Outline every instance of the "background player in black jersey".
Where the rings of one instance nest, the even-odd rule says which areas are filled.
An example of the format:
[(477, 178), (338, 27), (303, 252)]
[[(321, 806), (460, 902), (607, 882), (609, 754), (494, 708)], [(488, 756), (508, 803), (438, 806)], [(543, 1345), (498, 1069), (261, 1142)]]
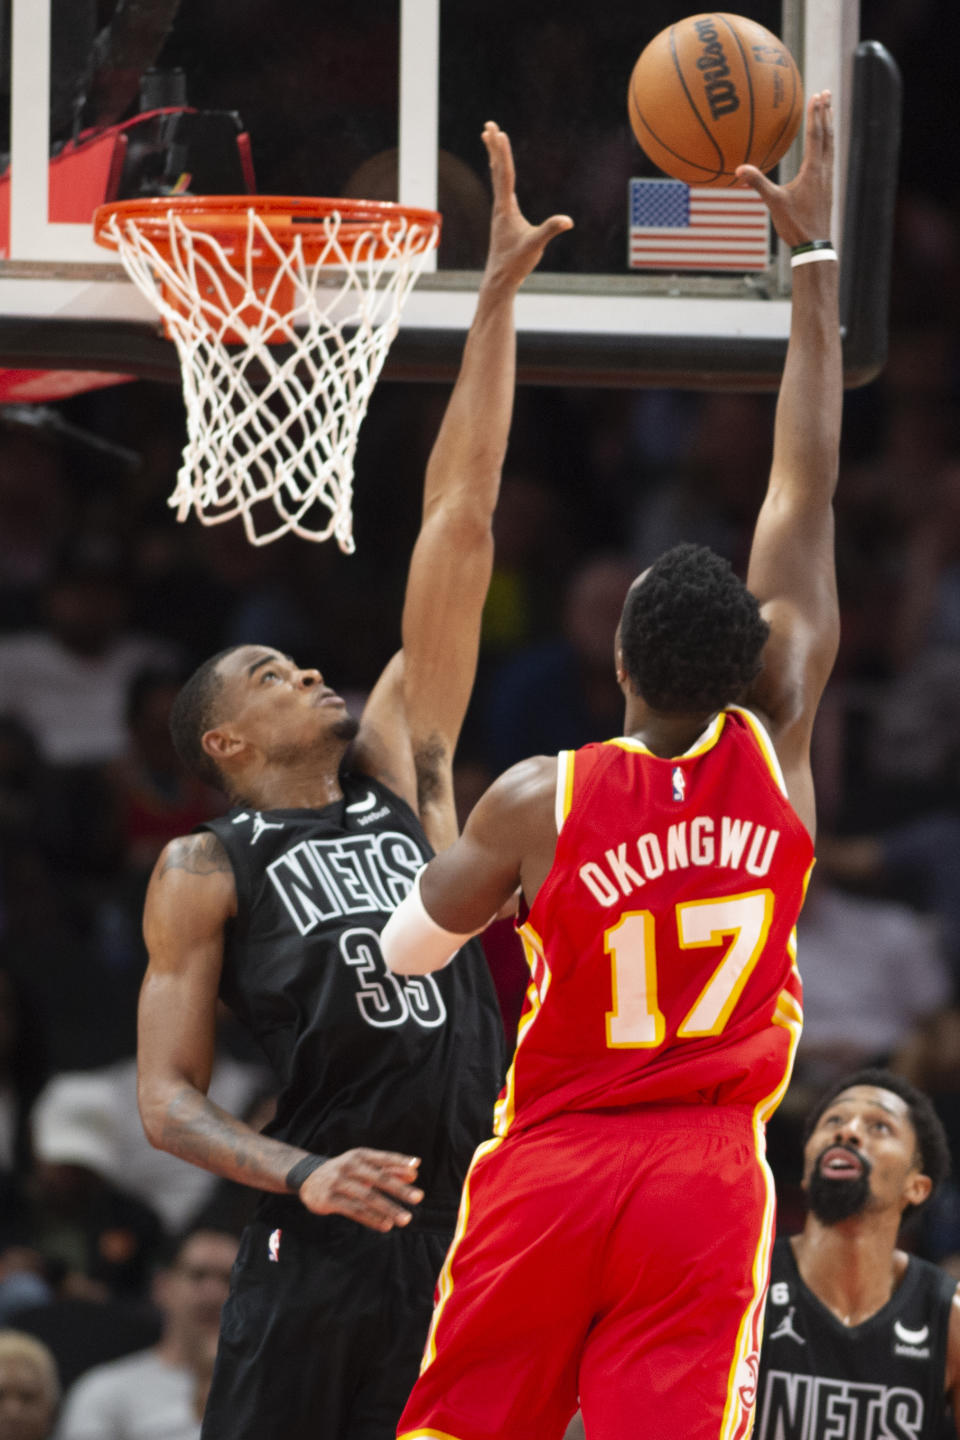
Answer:
[(942, 1126), (928, 1098), (896, 1074), (865, 1069), (840, 1080), (807, 1117), (804, 1147), (804, 1185), (810, 1210), (802, 1233), (775, 1242), (760, 1370), (755, 1440), (814, 1440), (831, 1435), (941, 1440), (946, 1400), (960, 1422), (960, 1302), (955, 1281), (937, 1267), (896, 1248), (902, 1218), (925, 1203), (949, 1169), (949, 1152)]
[[(237, 647), (201, 665), (179, 696), (171, 725), (183, 759), (227, 791), (236, 808), (202, 833), (172, 841), (157, 862), (146, 903), (145, 932), (150, 958), (140, 1005), (139, 1074), (141, 1115), (152, 1143), (223, 1176), (267, 1191), (241, 1246), (203, 1430), (205, 1440), (387, 1440), (415, 1376), (429, 1318), (433, 1284), (454, 1224), (462, 1177), (474, 1148), (488, 1133), (501, 1072), (502, 1025), (482, 956), (474, 956), (467, 984), (398, 984), (385, 972), (377, 933), (429, 851), (455, 838), (451, 760), (474, 679), (481, 614), (492, 566), (491, 525), (512, 410), (515, 360), (513, 297), (551, 239), (573, 222), (561, 215), (531, 227), (518, 209), (510, 142), (493, 122), (484, 128), (494, 195), (488, 260), (458, 379), (427, 466), (421, 528), (412, 556), (402, 616), (402, 647), (372, 691), (359, 724), (320, 674), (263, 645)], [(281, 1089), (276, 1118), (261, 1136), (208, 1100), (218, 994), (223, 995), (258, 1038), (277, 1071)]]

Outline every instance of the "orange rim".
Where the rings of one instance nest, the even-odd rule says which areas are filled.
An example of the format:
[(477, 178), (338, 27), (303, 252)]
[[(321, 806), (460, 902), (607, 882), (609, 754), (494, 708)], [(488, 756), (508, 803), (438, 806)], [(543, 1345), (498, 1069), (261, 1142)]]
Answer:
[[(328, 235), (321, 223), (336, 213), (341, 217), (337, 233), (346, 252), (363, 235), (373, 235), (373, 243), (364, 249), (365, 258), (378, 258), (389, 254), (389, 242), (409, 226), (415, 230), (409, 249), (414, 254), (435, 247), (443, 218), (437, 211), (393, 203), (333, 197), (295, 197), (254, 195), (212, 196), (173, 195), (119, 201), (97, 207), (93, 217), (94, 239), (100, 244), (115, 251), (118, 247), (107, 227), (115, 220), (122, 229), (130, 223), (162, 253), (170, 253), (169, 218), (174, 215), (190, 230), (209, 235), (230, 252), (247, 234), (249, 212), (253, 210), (281, 248), (300, 238), (306, 261), (319, 259), (328, 246)], [(325, 263), (338, 264), (337, 254), (331, 252)], [(258, 262), (269, 261), (269, 256), (257, 255)]]

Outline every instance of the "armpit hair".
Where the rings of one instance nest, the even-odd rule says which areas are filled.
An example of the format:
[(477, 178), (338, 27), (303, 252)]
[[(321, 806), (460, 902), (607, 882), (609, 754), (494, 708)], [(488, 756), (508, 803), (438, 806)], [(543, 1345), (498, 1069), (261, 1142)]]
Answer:
[(448, 788), (450, 779), (450, 763), (448, 753), (445, 745), (439, 736), (433, 735), (422, 742), (414, 751), (414, 760), (417, 788), (418, 807), (422, 811), (442, 798)]

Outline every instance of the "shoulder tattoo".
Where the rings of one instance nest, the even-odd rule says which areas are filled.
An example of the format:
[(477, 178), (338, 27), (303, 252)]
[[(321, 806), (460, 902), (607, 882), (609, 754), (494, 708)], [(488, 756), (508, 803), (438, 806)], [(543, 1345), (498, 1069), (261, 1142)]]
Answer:
[(232, 873), (232, 866), (222, 843), (213, 832), (205, 831), (195, 835), (185, 836), (171, 842), (167, 849), (159, 874), (178, 869), (197, 875), (207, 875), (220, 872)]

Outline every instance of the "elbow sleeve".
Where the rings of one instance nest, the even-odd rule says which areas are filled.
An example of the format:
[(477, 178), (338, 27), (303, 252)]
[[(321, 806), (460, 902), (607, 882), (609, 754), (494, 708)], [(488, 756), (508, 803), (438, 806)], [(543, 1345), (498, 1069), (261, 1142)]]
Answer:
[(421, 898), (420, 885), (421, 869), (411, 890), (390, 917), (381, 934), (381, 946), (388, 968), (395, 973), (405, 975), (422, 975), (443, 968), (467, 940), (479, 932), (474, 930), (466, 934), (458, 934), (448, 931), (436, 923), (428, 913)]

